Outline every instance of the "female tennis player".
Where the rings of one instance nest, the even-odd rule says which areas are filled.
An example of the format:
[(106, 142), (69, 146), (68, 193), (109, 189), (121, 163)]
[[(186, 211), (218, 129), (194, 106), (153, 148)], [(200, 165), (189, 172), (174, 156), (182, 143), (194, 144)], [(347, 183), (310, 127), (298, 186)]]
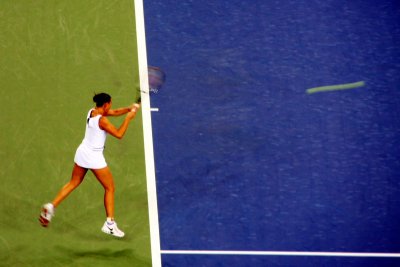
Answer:
[[(55, 213), (57, 207), (72, 191), (80, 185), (89, 169), (93, 172), (95, 176), (105, 189), (104, 204), (107, 218), (102, 228), (104, 233), (120, 237), (124, 237), (124, 232), (119, 229), (114, 219), (114, 186), (113, 177), (103, 155), (103, 152), (107, 134), (109, 134), (119, 139), (123, 137), (131, 120), (135, 117), (140, 105), (136, 103), (126, 108), (111, 109), (112, 102), (111, 96), (105, 93), (101, 93), (94, 96), (95, 107), (89, 110), (86, 121), (86, 130), (84, 139), (76, 151), (71, 179), (59, 192), (52, 202), (43, 205), (39, 220), (42, 226), (47, 227)], [(109, 116), (118, 116), (126, 114), (124, 121), (118, 129), (106, 119)]]

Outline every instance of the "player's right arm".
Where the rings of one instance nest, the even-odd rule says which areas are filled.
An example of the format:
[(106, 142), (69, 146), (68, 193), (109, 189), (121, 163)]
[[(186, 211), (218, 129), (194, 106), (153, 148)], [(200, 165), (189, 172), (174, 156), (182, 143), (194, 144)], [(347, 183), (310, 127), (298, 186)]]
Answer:
[(128, 112), (123, 122), (119, 128), (117, 128), (108, 120), (106, 116), (102, 116), (99, 121), (99, 127), (103, 130), (115, 137), (119, 139), (121, 139), (124, 135), (128, 128), (130, 121), (134, 118), (136, 114), (138, 109), (137, 107), (133, 107), (130, 112)]

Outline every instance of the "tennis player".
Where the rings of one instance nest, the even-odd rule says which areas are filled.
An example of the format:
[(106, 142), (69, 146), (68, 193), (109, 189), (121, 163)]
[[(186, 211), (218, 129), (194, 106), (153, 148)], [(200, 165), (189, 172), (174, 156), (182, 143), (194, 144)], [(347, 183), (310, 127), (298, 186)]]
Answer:
[[(43, 205), (39, 220), (42, 226), (47, 227), (55, 213), (55, 210), (62, 201), (76, 188), (80, 185), (89, 169), (93, 172), (95, 176), (105, 189), (104, 204), (107, 218), (102, 228), (102, 232), (119, 237), (124, 237), (124, 232), (119, 229), (114, 219), (114, 186), (113, 177), (103, 155), (107, 133), (119, 139), (123, 137), (131, 120), (135, 117), (140, 105), (136, 103), (126, 108), (111, 109), (112, 103), (111, 96), (105, 93), (101, 93), (94, 96), (95, 107), (89, 110), (86, 121), (86, 130), (84, 139), (77, 149), (74, 160), (75, 163), (73, 168), (71, 180), (62, 188), (52, 202)], [(107, 120), (107, 116), (119, 116), (125, 114), (127, 115), (119, 128), (117, 128)]]

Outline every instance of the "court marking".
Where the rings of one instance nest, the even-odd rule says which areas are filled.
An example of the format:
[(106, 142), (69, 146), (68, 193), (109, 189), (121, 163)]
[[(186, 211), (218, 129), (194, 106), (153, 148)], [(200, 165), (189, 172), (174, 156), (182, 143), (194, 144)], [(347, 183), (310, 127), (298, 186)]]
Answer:
[(216, 255), (251, 256), (300, 256), (323, 257), (365, 257), (400, 258), (400, 253), (386, 253), (352, 252), (317, 252), (295, 251), (229, 251), (207, 250), (161, 250), (161, 254), (178, 255)]
[(144, 140), (145, 158), (146, 176), (147, 186), (148, 206), (150, 233), (150, 239), (152, 263), (152, 267), (161, 267), (160, 238), (159, 233), (158, 210), (156, 187), (155, 168), (153, 146), (153, 142), (151, 116), (151, 112), (149, 94), (144, 92), (149, 92), (148, 77), (147, 52), (146, 47), (145, 29), (144, 18), (143, 0), (134, 0), (135, 22), (136, 23), (137, 45), (140, 84), (142, 104), (142, 115)]
[(352, 89), (364, 86), (366, 82), (362, 81), (358, 81), (360, 82), (348, 83), (344, 84), (332, 85), (318, 87), (310, 88), (306, 90), (307, 94), (311, 94), (321, 92), (335, 91), (342, 90)]
[(150, 111), (154, 112), (158, 112), (159, 110), (159, 108), (150, 108)]

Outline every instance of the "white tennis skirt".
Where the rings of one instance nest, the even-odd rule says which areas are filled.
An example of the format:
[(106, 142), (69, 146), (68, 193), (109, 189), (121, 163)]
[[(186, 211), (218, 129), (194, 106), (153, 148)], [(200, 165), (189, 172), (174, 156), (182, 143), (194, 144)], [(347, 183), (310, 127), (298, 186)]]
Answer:
[(81, 167), (89, 169), (101, 169), (106, 167), (107, 165), (103, 154), (103, 150), (93, 150), (88, 147), (84, 144), (82, 142), (78, 148), (75, 155), (74, 162)]

